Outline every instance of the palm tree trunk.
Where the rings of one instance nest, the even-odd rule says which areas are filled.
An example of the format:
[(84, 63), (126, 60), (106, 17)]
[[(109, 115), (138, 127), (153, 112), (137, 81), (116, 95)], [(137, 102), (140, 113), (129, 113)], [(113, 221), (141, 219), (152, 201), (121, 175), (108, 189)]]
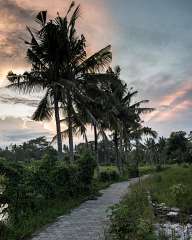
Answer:
[(57, 143), (59, 155), (62, 155), (62, 143), (61, 130), (60, 121), (59, 110), (58, 101), (56, 96), (54, 93), (54, 102), (55, 118), (56, 123), (57, 139)]
[(108, 139), (104, 139), (104, 148), (105, 160), (106, 164), (110, 164), (110, 161), (108, 151)]
[(87, 137), (86, 133), (84, 133), (84, 137), (87, 150), (88, 149), (89, 151), (89, 146)]
[(126, 139), (125, 144), (125, 158), (126, 164), (129, 164), (128, 157), (128, 141)]
[(99, 163), (98, 148), (98, 140), (97, 127), (95, 123), (94, 124), (94, 136), (95, 150), (95, 154), (96, 166), (97, 178), (99, 175)]
[(115, 151), (116, 157), (116, 164), (120, 174), (121, 176), (121, 168), (119, 159), (119, 155), (118, 142), (118, 136), (117, 131), (115, 131), (114, 136)]
[(68, 96), (68, 106), (67, 110), (68, 118), (68, 129), (69, 133), (68, 131), (69, 147), (69, 154), (70, 162), (73, 162), (74, 161), (73, 140), (73, 133), (72, 118), (72, 102), (70, 94)]
[(123, 142), (122, 133), (120, 133), (120, 164), (119, 162), (120, 166), (122, 172), (123, 174), (124, 168), (124, 155)]
[(139, 177), (139, 142), (137, 138), (136, 141), (136, 177)]

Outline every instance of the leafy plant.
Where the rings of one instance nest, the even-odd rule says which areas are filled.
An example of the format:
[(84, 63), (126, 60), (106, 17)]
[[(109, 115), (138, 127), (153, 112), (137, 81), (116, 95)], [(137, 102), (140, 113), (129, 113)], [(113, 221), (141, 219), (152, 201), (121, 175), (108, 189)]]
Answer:
[(111, 182), (118, 181), (120, 178), (120, 176), (117, 170), (108, 168), (106, 168), (106, 169), (100, 172), (100, 174), (99, 179), (104, 182)]
[(153, 228), (153, 214), (152, 210), (149, 205), (147, 194), (144, 187), (139, 184), (137, 186), (133, 186), (128, 194), (121, 203), (116, 205), (111, 209), (112, 211), (110, 216), (111, 224), (109, 231), (109, 239), (116, 240), (145, 240), (154, 239)]

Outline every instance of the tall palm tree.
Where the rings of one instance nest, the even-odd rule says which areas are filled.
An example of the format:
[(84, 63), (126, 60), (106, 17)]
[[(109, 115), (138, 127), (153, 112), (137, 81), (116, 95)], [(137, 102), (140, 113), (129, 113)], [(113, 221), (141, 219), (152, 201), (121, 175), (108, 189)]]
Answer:
[(83, 35), (79, 37), (76, 32), (76, 22), (79, 17), (80, 11), (80, 6), (75, 7), (75, 3), (72, 2), (65, 16), (61, 17), (58, 13), (58, 16), (52, 20), (47, 21), (47, 11), (42, 11), (36, 16), (36, 21), (40, 26), (40, 30), (32, 31), (28, 26), (27, 29), (31, 37), (31, 41), (26, 43), (29, 47), (27, 51), (27, 56), (32, 65), (32, 68), (30, 72), (26, 72), (22, 75), (17, 75), (11, 72), (8, 74), (8, 78), (11, 82), (10, 87), (29, 92), (40, 90), (40, 91), (44, 90), (45, 94), (38, 106), (32, 118), (37, 121), (51, 118), (54, 110), (56, 123), (58, 151), (62, 153), (62, 140), (60, 120), (60, 109), (63, 109), (64, 114), (67, 116), (69, 144), (70, 160), (74, 160), (73, 147), (73, 114), (76, 104), (82, 104), (83, 107), (87, 99), (84, 89), (86, 82), (85, 74), (87, 73), (98, 72), (109, 64), (112, 58), (110, 46), (104, 48), (87, 58), (86, 47), (86, 41)]
[(121, 69), (118, 66), (114, 69), (116, 70), (108, 69), (108, 72), (112, 74), (113, 78), (112, 76), (110, 83), (107, 83), (108, 85), (106, 92), (106, 94), (108, 97), (108, 101), (106, 101), (106, 105), (105, 118), (108, 122), (110, 131), (112, 132), (114, 143), (116, 155), (116, 160), (119, 171), (122, 173), (123, 163), (122, 165), (123, 160), (124, 150), (125, 144), (126, 146), (128, 142), (130, 137), (130, 133), (140, 128), (142, 123), (141, 118), (141, 114), (153, 111), (153, 109), (151, 108), (142, 107), (142, 104), (147, 103), (149, 100), (143, 100), (138, 102), (134, 102), (133, 99), (138, 92), (128, 88), (126, 84), (121, 81), (120, 76)]

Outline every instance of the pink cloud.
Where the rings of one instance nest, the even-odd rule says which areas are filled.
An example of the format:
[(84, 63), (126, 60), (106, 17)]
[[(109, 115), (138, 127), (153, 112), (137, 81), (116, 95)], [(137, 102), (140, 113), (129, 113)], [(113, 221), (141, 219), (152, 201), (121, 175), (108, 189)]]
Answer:
[(161, 106), (166, 106), (170, 105), (179, 97), (181, 97), (185, 95), (188, 91), (192, 90), (192, 84), (190, 83), (186, 83), (188, 84), (185, 84), (179, 89), (175, 92), (174, 92), (171, 94), (166, 96), (161, 100), (160, 105)]
[(192, 91), (192, 86), (191, 82), (188, 82), (183, 85), (177, 90), (169, 95), (165, 96), (159, 101), (158, 106), (156, 110), (145, 117), (145, 121), (150, 122), (148, 121), (158, 122), (162, 122), (174, 120), (179, 117), (180, 117), (182, 113), (183, 113), (189, 109), (192, 108), (192, 101), (187, 99), (185, 99), (185, 96), (188, 92)]
[(192, 101), (191, 101), (186, 100), (182, 102), (172, 108), (172, 109), (165, 112), (157, 112), (156, 116), (155, 117), (155, 121), (160, 122), (169, 121), (177, 118), (178, 116), (179, 115), (189, 109), (192, 108)]
[[(79, 32), (85, 34), (87, 41), (89, 53), (103, 47), (107, 44), (111, 43), (112, 34), (114, 30), (114, 24), (112, 20), (111, 16), (106, 7), (104, 1), (100, 0), (95, 1), (85, 0), (80, 0), (75, 3), (81, 5), (81, 13), (78, 26)], [(36, 11), (44, 10), (48, 10), (48, 13), (51, 18), (56, 16), (57, 12), (59, 12), (61, 16), (65, 14), (68, 8), (71, 1), (67, 0), (66, 1), (60, 0), (54, 0), (56, 1), (48, 0), (32, 0), (34, 1), (28, 0), (17, 0), (18, 5), (33, 9)]]
[[(41, 10), (48, 10), (49, 17), (52, 18), (56, 16), (57, 12), (59, 12), (61, 16), (65, 14), (71, 2), (70, 0), (54, 0), (56, 1), (48, 0), (32, 0), (16, 0), (14, 1), (10, 0), (10, 3), (14, 5), (14, 9), (9, 6), (5, 8), (0, 9), (0, 16), (2, 20), (0, 24), (0, 82), (1, 86), (6, 83), (5, 77), (8, 71), (11, 69), (15, 71), (28, 67), (25, 57), (26, 46), (23, 43), (22, 39), (23, 37), (23, 33), (26, 33), (25, 29), (27, 24), (28, 25), (34, 26), (34, 18), (37, 12)], [(89, 55), (96, 51), (111, 43), (111, 41), (114, 30), (115, 29), (111, 27), (115, 25), (112, 21), (110, 14), (102, 0), (95, 1), (85, 0), (81, 0), (76, 2), (76, 4), (81, 3), (81, 16), (80, 16), (77, 28), (79, 34), (84, 34), (87, 40), (87, 51)], [(21, 11), (25, 12), (24, 16), (19, 12)]]

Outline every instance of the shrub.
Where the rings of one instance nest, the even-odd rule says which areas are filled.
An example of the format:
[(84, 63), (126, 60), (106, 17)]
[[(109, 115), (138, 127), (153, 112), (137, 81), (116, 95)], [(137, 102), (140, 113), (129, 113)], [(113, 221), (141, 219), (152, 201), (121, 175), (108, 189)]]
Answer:
[(68, 165), (65, 164), (57, 166), (52, 170), (51, 175), (51, 182), (53, 183), (55, 190), (55, 195), (61, 198), (61, 197), (65, 198), (67, 197), (71, 197), (77, 195), (81, 192), (80, 189), (81, 185), (79, 177), (79, 171), (78, 166), (74, 165)]
[(86, 190), (90, 190), (90, 186), (91, 187), (94, 174), (94, 170), (96, 166), (96, 163), (94, 157), (89, 153), (91, 152), (85, 151), (80, 156), (79, 161), (78, 159), (79, 175), (80, 181), (84, 188), (85, 188), (85, 192)]
[[(20, 224), (27, 219), (33, 218), (33, 215), (41, 214), (49, 205), (51, 201), (57, 201), (58, 200), (62, 202), (63, 200), (76, 197), (77, 198), (85, 194), (89, 194), (92, 189), (92, 181), (94, 172), (95, 164), (94, 158), (88, 153), (83, 153), (79, 158), (76, 164), (67, 164), (63, 161), (58, 161), (56, 156), (52, 150), (49, 154), (44, 155), (43, 159), (32, 163), (21, 163), (13, 162), (3, 159), (0, 160), (0, 179), (1, 187), (3, 187), (3, 192), (0, 196), (0, 204), (7, 203), (9, 207), (8, 208), (9, 221), (11, 228)], [(3, 224), (1, 227), (3, 230)]]
[(159, 172), (163, 170), (162, 166), (159, 164), (157, 165), (155, 170), (157, 171), (155, 172)]
[(118, 181), (120, 178), (120, 176), (117, 170), (112, 169), (108, 168), (106, 168), (106, 169), (100, 172), (100, 177), (99, 177), (101, 181), (106, 182), (111, 182)]
[(139, 176), (139, 169), (135, 166), (129, 166), (128, 169), (128, 173), (130, 178), (135, 178)]
[(110, 217), (111, 223), (110, 227), (108, 231), (109, 234), (108, 239), (113, 240), (145, 240), (154, 239), (153, 232), (153, 224), (152, 226), (153, 213), (148, 201), (148, 197), (145, 190), (140, 184), (136, 186), (132, 187), (131, 191), (124, 199), (121, 203), (116, 205), (112, 207), (112, 211)]

